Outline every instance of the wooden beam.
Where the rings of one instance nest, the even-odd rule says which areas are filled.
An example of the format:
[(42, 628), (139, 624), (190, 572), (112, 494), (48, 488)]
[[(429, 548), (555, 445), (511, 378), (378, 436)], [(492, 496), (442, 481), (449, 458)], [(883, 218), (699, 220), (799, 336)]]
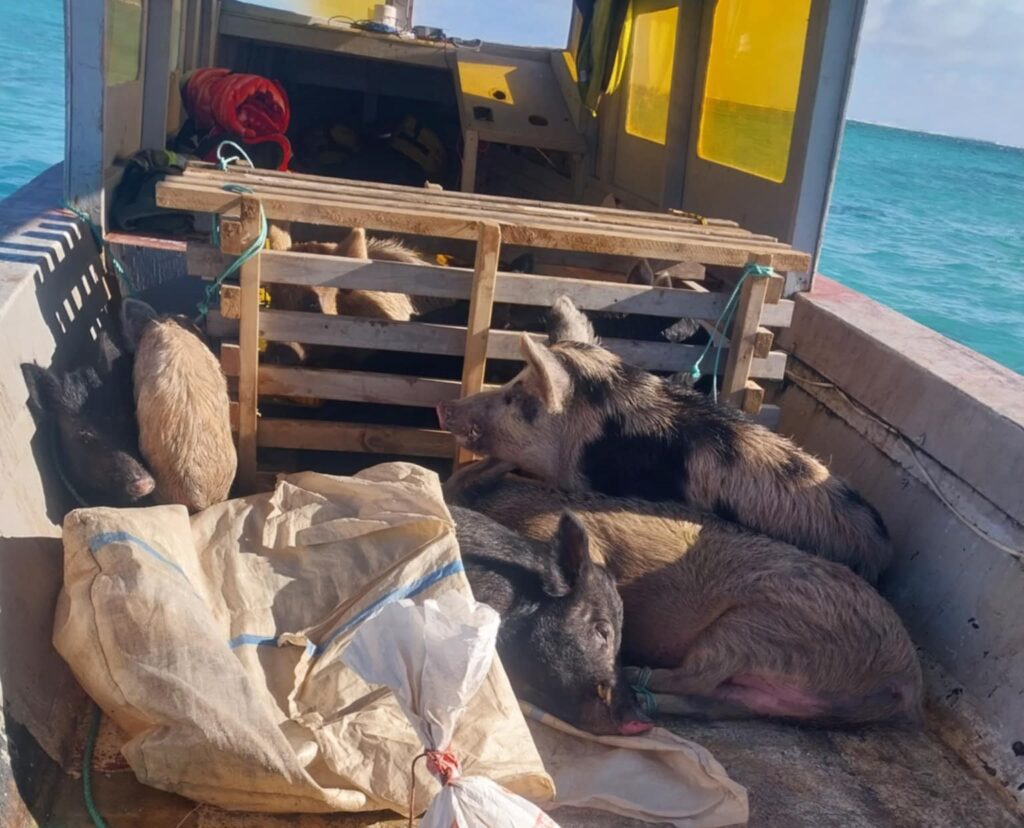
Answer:
[[(241, 266), (240, 271), (239, 379), (238, 386), (239, 414), (238, 463), (238, 480), (242, 493), (253, 491), (256, 484), (257, 460), (257, 422), (259, 339), (259, 300), (261, 253), (258, 253)], [(240, 205), (240, 220), (236, 222), (221, 221), (222, 251), (238, 255), (259, 236), (261, 228), (261, 210), (259, 201), (255, 196), (242, 195)]]
[(760, 412), (763, 402), (765, 394), (764, 389), (759, 384), (752, 380), (748, 380), (745, 385), (742, 395), (742, 399), (740, 407), (743, 412), (750, 415), (756, 415)]
[(735, 405), (741, 405), (741, 396), (751, 375), (752, 364), (755, 357), (755, 340), (765, 298), (769, 283), (767, 278), (748, 277), (743, 283), (734, 319), (727, 361), (722, 380), (722, 397), (725, 402)]
[(471, 193), (475, 191), (479, 146), (479, 133), (475, 130), (470, 129), (465, 131), (460, 186), (461, 191), (465, 193)]
[[(461, 393), (462, 398), (480, 392), (483, 386), (497, 276), (497, 271), (502, 239), (501, 228), (496, 224), (487, 222), (480, 225), (476, 251), (473, 281), (466, 333)], [(470, 461), (473, 457), (472, 453), (460, 447), (456, 450), (455, 461), (456, 468)]]
[[(330, 200), (259, 188), (257, 193), (269, 218), (321, 224), (364, 227), (368, 229), (461, 239), (475, 238), (479, 220), (494, 220), (501, 226), (503, 243), (518, 245), (681, 261), (690, 260), (702, 263), (739, 267), (768, 256), (774, 258), (776, 267), (789, 270), (807, 269), (809, 256), (786, 248), (774, 249), (766, 243), (727, 239), (688, 238), (670, 231), (633, 230), (617, 225), (606, 227), (567, 220), (535, 219), (523, 215), (473, 209), (425, 210), (394, 206), (373, 198)], [(157, 204), (162, 207), (222, 214), (234, 207), (239, 197), (216, 186), (199, 186), (179, 177), (172, 177), (157, 184)]]

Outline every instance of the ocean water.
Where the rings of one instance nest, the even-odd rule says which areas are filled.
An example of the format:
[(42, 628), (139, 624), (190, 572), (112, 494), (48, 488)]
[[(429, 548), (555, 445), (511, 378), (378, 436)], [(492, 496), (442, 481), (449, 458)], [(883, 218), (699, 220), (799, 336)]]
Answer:
[[(847, 126), (820, 267), (821, 272), (1024, 374), (1024, 150), (851, 122)], [(61, 0), (3, 1), (4, 25), (0, 29), (0, 199), (63, 157), (64, 122), (63, 7)]]

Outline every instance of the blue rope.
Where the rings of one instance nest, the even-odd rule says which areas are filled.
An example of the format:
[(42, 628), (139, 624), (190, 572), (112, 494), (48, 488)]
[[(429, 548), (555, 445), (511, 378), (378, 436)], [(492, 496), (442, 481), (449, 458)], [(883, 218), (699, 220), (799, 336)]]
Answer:
[(714, 328), (719, 337), (717, 345), (713, 335), (691, 368), (689, 374), (694, 383), (702, 377), (701, 364), (711, 348), (716, 347), (713, 370), (712, 393), (713, 399), (717, 404), (718, 398), (717, 382), (720, 359), (726, 331), (738, 304), (738, 298), (742, 287), (746, 280), (752, 276), (762, 278), (774, 275), (773, 267), (754, 264), (748, 264), (736, 284), (723, 310), (715, 324)]
[(102, 252), (116, 275), (123, 296), (132, 297), (135, 293), (130, 283), (127, 279), (124, 267), (113, 253), (109, 245), (104, 238), (99, 228), (91, 219), (88, 214), (71, 204), (66, 199), (62, 198), (61, 203), (62, 207), (71, 212), (81, 221), (87, 225), (94, 239), (97, 246)]
[(107, 828), (107, 824), (98, 810), (93, 797), (91, 778), (92, 770), (91, 766), (102, 715), (102, 711), (98, 705), (94, 705), (94, 709), (87, 736), (84, 753), (82, 772), (83, 794), (87, 811), (93, 823), (96, 828)]
[(645, 714), (652, 717), (656, 716), (658, 712), (658, 707), (655, 694), (649, 689), (649, 684), (652, 673), (651, 668), (645, 667), (640, 670), (640, 672), (635, 683), (631, 685), (631, 688), (638, 699)]
[[(263, 207), (259, 204), (260, 216), (260, 231), (255, 240), (211, 283), (207, 286), (203, 298), (197, 305), (198, 316), (194, 319), (198, 324), (209, 312), (211, 303), (224, 281), (235, 273), (264, 247), (268, 233), (268, 225)], [(232, 141), (224, 140), (218, 146), (216, 152), (220, 169), (225, 172), (230, 165), (244, 160), (255, 170), (253, 163), (242, 147)], [(253, 190), (242, 185), (228, 183), (221, 188), (226, 191), (238, 194), (251, 194)], [(213, 230), (211, 236), (213, 244), (220, 246), (220, 220), (219, 215), (214, 218)], [(223, 149), (228, 146), (234, 148), (241, 155), (224, 156)]]

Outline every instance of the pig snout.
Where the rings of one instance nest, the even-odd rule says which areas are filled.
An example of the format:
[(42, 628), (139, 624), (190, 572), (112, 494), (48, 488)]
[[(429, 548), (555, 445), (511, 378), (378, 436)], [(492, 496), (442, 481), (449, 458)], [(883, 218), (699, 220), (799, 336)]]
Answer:
[(619, 734), (627, 736), (638, 735), (649, 731), (654, 727), (653, 723), (648, 720), (635, 719), (624, 721), (619, 724)]
[(144, 497), (152, 493), (155, 488), (155, 481), (152, 476), (148, 475), (140, 476), (129, 482), (127, 487), (130, 494), (136, 499)]

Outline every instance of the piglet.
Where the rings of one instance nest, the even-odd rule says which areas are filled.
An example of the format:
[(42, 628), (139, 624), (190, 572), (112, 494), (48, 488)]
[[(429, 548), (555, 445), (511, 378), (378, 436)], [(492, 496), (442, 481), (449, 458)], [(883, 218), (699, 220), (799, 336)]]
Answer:
[(155, 498), (160, 502), (184, 504), (190, 511), (197, 511), (226, 499), (236, 473), (237, 457), (231, 433), (226, 379), (216, 359), (203, 341), (198, 331), (186, 317), (157, 315), (153, 308), (141, 301), (128, 299), (122, 305), (122, 324), (126, 339), (135, 352), (134, 392), (139, 431), (139, 448), (156, 480)]
[(150, 494), (154, 490), (155, 481), (138, 456), (138, 437), (132, 401), (130, 360), (104, 331), (98, 338), (96, 359), (63, 374), (31, 363), (22, 364), (22, 370), (28, 387), (30, 407), (40, 424), (50, 429), (49, 439), (54, 441), (53, 454), (62, 479), (79, 506), (127, 506)]
[(455, 506), (451, 508), (466, 573), (476, 599), (491, 606), (502, 617), (498, 643), (499, 654), (517, 695), (576, 727), (596, 733), (636, 734), (650, 729), (651, 724), (637, 708), (620, 664), (623, 611), (613, 576), (591, 561), (587, 532), (577, 518), (569, 512), (562, 514), (550, 542), (532, 541), (471, 510)]

